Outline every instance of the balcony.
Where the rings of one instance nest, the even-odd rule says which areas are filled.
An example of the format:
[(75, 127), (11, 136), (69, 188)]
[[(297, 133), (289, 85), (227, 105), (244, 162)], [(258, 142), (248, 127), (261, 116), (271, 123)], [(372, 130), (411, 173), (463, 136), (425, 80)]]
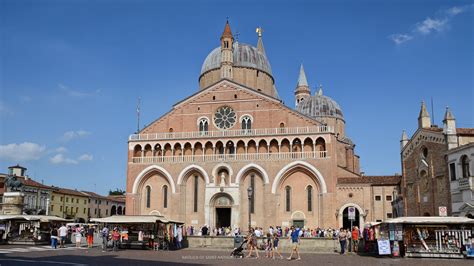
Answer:
[(461, 190), (467, 190), (469, 189), (473, 190), (474, 188), (474, 183), (473, 181), (474, 177), (469, 177), (465, 178), (462, 178), (458, 180), (458, 189)]
[(255, 153), (233, 154), (219, 154), (175, 156), (140, 157), (136, 157), (132, 158), (132, 163), (137, 164), (145, 164), (168, 163), (204, 162), (218, 162), (223, 161), (227, 162), (232, 161), (278, 161), (282, 160), (305, 159), (325, 159), (329, 158), (327, 151), (318, 151), (314, 152), (297, 152), (275, 153)]
[(198, 132), (200, 131), (190, 132), (179, 132), (161, 133), (139, 134), (133, 134), (129, 136), (129, 141), (156, 140), (185, 139), (208, 138), (236, 137), (247, 136), (257, 136), (280, 135), (310, 134), (327, 133), (333, 133), (332, 127), (328, 126), (319, 126), (315, 127), (304, 127), (282, 128), (247, 129), (233, 130)]

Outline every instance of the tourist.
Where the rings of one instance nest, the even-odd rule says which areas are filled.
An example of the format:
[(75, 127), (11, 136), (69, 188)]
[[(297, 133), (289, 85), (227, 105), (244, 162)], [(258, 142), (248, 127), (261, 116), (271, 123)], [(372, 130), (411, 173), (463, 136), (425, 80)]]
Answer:
[(183, 238), (182, 231), (182, 227), (178, 227), (177, 234), (177, 240), (176, 245), (177, 249), (181, 249), (182, 247), (181, 243)]
[(107, 251), (107, 247), (109, 234), (109, 229), (106, 227), (105, 227), (101, 230), (102, 244), (102, 252), (106, 252)]
[(250, 258), (252, 254), (252, 251), (255, 250), (257, 260), (259, 257), (257, 245), (257, 240), (255, 232), (253, 229), (251, 229), (248, 236), (247, 240), (248, 240), (247, 244), (249, 247), (249, 253), (247, 257), (248, 258)]
[(95, 231), (93, 226), (89, 226), (88, 230), (87, 231), (87, 240), (88, 248), (92, 248), (93, 244), (94, 237), (94, 233)]
[(339, 234), (338, 238), (339, 238), (340, 245), (341, 249), (340, 253), (342, 256), (345, 252), (345, 249), (346, 245), (347, 235), (345, 229), (341, 228)]
[(291, 233), (289, 239), (291, 242), (291, 246), (292, 248), (290, 256), (287, 259), (292, 261), (293, 253), (296, 253), (297, 257), (296, 261), (297, 260), (301, 260), (300, 253), (299, 255), (298, 247), (300, 239), (300, 232), (299, 228), (294, 229), (296, 228), (293, 225), (291, 228)]
[(208, 229), (206, 225), (204, 225), (201, 229), (201, 234), (202, 236), (206, 236), (208, 233)]
[(267, 258), (271, 258), (272, 244), (272, 236), (269, 232), (266, 234), (265, 249), (265, 257)]
[(76, 227), (75, 232), (75, 236), (76, 248), (80, 248), (81, 244), (82, 235), (81, 232), (80, 227)]
[(273, 240), (272, 244), (271, 255), (272, 259), (275, 259), (275, 253), (277, 253), (280, 257), (280, 259), (283, 259), (283, 257), (281, 253), (279, 252), (278, 248), (279, 242), (279, 238), (277, 233), (274, 233), (273, 236)]
[(65, 244), (68, 231), (67, 226), (66, 228), (65, 224), (61, 224), (63, 225), (58, 229), (60, 240), (60, 248), (64, 248), (65, 247), (64, 244)]
[(57, 230), (55, 226), (53, 226), (53, 228), (51, 230), (51, 246), (53, 249), (57, 249), (58, 235), (58, 228)]
[(353, 252), (358, 252), (359, 240), (359, 230), (357, 226), (354, 226), (353, 230), (352, 231), (352, 244)]
[(119, 234), (118, 229), (119, 228), (115, 227), (112, 234), (113, 247), (113, 251), (117, 251), (119, 246), (120, 236), (120, 232)]

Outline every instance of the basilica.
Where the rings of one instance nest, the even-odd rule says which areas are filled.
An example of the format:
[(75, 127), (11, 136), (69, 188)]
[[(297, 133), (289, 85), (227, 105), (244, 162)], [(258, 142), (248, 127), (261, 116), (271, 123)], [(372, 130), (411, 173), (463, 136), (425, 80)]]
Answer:
[(294, 91), (294, 106), (286, 106), (279, 97), (270, 63), (264, 48), (261, 29), (257, 29), (257, 46), (242, 43), (235, 40), (228, 21), (220, 38), (216, 38), (216, 44), (221, 44), (211, 51), (204, 60), (199, 78), (199, 89), (193, 94), (174, 104), (169, 111), (129, 138), (128, 145), (126, 211), (128, 215), (158, 214), (193, 225), (226, 226), (246, 228), (250, 225), (263, 227), (296, 225), (310, 227), (349, 227), (349, 209), (355, 210), (354, 224), (361, 226), (370, 221), (381, 221), (392, 216), (391, 202), (401, 177), (397, 175), (391, 176), (366, 176), (360, 171), (359, 158), (354, 149), (356, 144), (345, 133), (346, 122), (342, 109), (337, 102), (325, 94), (321, 87), (312, 93), (302, 65)]

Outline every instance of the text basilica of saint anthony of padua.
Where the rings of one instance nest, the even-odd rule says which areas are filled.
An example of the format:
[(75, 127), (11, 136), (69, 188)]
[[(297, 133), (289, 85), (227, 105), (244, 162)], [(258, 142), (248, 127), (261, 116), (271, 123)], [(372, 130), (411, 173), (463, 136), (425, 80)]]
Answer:
[[(175, 104), (171, 110), (128, 139), (127, 189), (126, 208), (128, 215), (158, 214), (198, 227), (203, 225), (248, 228), (249, 210), (251, 214), (251, 225), (260, 227), (296, 225), (310, 227), (349, 227), (348, 213), (349, 207), (354, 207), (356, 215), (354, 224), (360, 226), (369, 221), (380, 221), (392, 216), (391, 200), (401, 176), (362, 176), (359, 167), (359, 158), (354, 152), (355, 145), (345, 133), (345, 121), (342, 110), (334, 100), (323, 94), (322, 89), (312, 95), (302, 65), (295, 90), (295, 108), (287, 107), (278, 96), (269, 61), (264, 49), (261, 29), (257, 29), (258, 37), (257, 47), (236, 41), (233, 37), (229, 23), (226, 23), (220, 42), (220, 46), (212, 50), (203, 63), (199, 80), (199, 91)], [(253, 195), (249, 197), (248, 188), (252, 187)]]

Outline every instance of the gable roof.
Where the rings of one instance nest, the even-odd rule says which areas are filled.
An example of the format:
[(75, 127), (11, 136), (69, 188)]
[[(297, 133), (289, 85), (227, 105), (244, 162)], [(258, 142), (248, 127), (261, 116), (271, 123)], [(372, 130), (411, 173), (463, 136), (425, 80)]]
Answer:
[(275, 103), (280, 105), (284, 109), (288, 110), (294, 114), (302, 117), (311, 121), (313, 121), (323, 125), (326, 124), (321, 121), (292, 109), (284, 104), (283, 104), (282, 100), (275, 98), (264, 93), (250, 88), (246, 86), (231, 80), (224, 78), (212, 84), (205, 88), (200, 90), (178, 102), (174, 104), (172, 109), (150, 123), (136, 134), (139, 134), (157, 122), (173, 112), (175, 110), (181, 105), (187, 102), (201, 94), (205, 93), (213, 89), (222, 83), (230, 83), (241, 88), (250, 93), (255, 94), (259, 96), (267, 99)]

